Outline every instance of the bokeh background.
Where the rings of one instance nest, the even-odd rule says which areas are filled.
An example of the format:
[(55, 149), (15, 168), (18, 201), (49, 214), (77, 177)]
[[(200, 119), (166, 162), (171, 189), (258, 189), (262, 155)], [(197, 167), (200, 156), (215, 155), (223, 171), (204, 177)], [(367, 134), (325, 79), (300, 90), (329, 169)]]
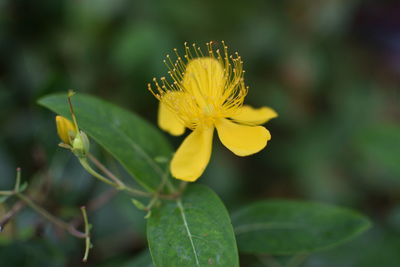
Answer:
[[(30, 182), (29, 191), (36, 200), (53, 213), (67, 220), (80, 216), (79, 206), (94, 203), (99, 206), (89, 214), (93, 229), (93, 248), (88, 266), (147, 266), (144, 213), (136, 210), (126, 195), (115, 195), (84, 172), (70, 153), (58, 147), (53, 114), (37, 105), (37, 99), (46, 94), (74, 89), (78, 92), (90, 93), (136, 112), (155, 124), (158, 101), (145, 89), (150, 79), (167, 74), (162, 59), (175, 48), (181, 49), (185, 41), (202, 45), (206, 42), (226, 40), (231, 52), (238, 51), (245, 61), (246, 82), (250, 87), (247, 103), (257, 106), (270, 106), (277, 110), (280, 116), (266, 125), (272, 134), (272, 140), (264, 151), (251, 157), (237, 158), (219, 143), (215, 142), (211, 163), (199, 182), (208, 184), (219, 194), (230, 211), (253, 200), (268, 198), (306, 199), (337, 204), (356, 209), (370, 217), (374, 224), (373, 228), (359, 238), (336, 248), (309, 255), (302, 266), (400, 266), (400, 260), (400, 36), (400, 2), (394, 1), (327, 0), (321, 1), (212, 1), (46, 0), (40, 1), (0, 0), (0, 189), (4, 190), (13, 187), (16, 167), (22, 167), (23, 180)], [(0, 236), (0, 266), (80, 266), (84, 243), (55, 228), (26, 207), (9, 222)], [(111, 169), (124, 176), (123, 170), (98, 147), (94, 150)], [(241, 255), (242, 266), (264, 266), (260, 257)], [(13, 207), (14, 201), (10, 200), (0, 206), (0, 215)], [(169, 137), (174, 146), (178, 146), (182, 139)]]

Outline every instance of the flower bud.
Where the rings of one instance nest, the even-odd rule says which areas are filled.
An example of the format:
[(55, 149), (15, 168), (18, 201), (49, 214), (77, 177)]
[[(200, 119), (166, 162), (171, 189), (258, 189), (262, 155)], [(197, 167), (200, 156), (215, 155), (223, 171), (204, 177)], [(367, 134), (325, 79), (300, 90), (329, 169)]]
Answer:
[(72, 140), (74, 140), (76, 133), (76, 129), (73, 123), (69, 120), (64, 117), (60, 116), (56, 116), (56, 122), (57, 132), (60, 138), (65, 144), (72, 145)]
[(75, 155), (81, 158), (86, 156), (89, 151), (90, 147), (90, 143), (88, 138), (86, 134), (82, 131), (79, 132), (81, 133), (75, 136), (72, 146), (72, 150)]

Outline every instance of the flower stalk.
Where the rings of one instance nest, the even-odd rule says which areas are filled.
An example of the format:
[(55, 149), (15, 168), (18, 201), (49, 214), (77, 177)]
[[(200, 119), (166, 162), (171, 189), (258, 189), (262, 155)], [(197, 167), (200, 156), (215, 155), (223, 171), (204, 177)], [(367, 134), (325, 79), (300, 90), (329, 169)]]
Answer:
[(81, 208), (81, 210), (84, 222), (85, 230), (85, 236), (86, 234), (85, 241), (85, 251), (84, 256), (82, 260), (83, 262), (87, 262), (89, 251), (92, 247), (92, 245), (90, 239), (90, 230), (91, 226), (88, 222), (88, 218), (85, 205), (84, 207), (83, 205)]

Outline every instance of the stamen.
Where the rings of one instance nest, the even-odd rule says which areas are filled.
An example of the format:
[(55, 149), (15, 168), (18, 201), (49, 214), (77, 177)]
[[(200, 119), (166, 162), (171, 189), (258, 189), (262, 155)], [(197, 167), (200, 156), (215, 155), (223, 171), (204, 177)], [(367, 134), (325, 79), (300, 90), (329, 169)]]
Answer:
[[(248, 89), (244, 84), (244, 78), (243, 61), (236, 51), (233, 56), (228, 54), (228, 48), (223, 40), (221, 43), (223, 50), (218, 49), (214, 49), (214, 41), (206, 42), (207, 54), (203, 53), (202, 49), (193, 43), (190, 48), (186, 42), (184, 44), (184, 57), (180, 56), (176, 48), (173, 49), (176, 58), (174, 62), (168, 53), (163, 63), (168, 67), (169, 82), (165, 76), (160, 78), (161, 83), (160, 85), (154, 77), (153, 82), (155, 89), (148, 83), (148, 88), (155, 97), (170, 107), (175, 112), (186, 127), (193, 129), (201, 122), (212, 122), (215, 118), (222, 117), (228, 117), (235, 113), (243, 104), (244, 97), (247, 95)], [(213, 61), (198, 61), (205, 72), (199, 73), (191, 72), (190, 77), (193, 81), (191, 88), (187, 88), (183, 83), (188, 64), (195, 60), (207, 57), (218, 61), (221, 66), (222, 74), (214, 69)], [(169, 93), (174, 91), (174, 95)]]

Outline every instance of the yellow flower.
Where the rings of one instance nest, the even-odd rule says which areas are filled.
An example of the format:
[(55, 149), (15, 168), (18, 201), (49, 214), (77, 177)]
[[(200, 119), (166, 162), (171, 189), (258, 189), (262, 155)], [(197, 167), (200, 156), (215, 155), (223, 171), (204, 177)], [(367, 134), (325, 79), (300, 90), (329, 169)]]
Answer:
[(171, 162), (171, 173), (175, 178), (187, 181), (195, 181), (201, 176), (210, 160), (214, 128), (216, 128), (219, 138), (224, 145), (235, 154), (239, 156), (247, 156), (258, 152), (263, 149), (271, 138), (269, 131), (260, 125), (277, 116), (276, 112), (272, 109), (267, 107), (256, 109), (242, 104), (249, 88), (244, 85), (244, 78), (243, 61), (236, 52), (234, 57), (228, 55), (227, 46), (222, 41), (223, 51), (213, 49), (213, 45), (210, 41), (207, 45), (207, 54), (203, 54), (202, 50), (194, 44), (192, 49), (185, 44), (185, 52), (184, 59), (175, 51), (177, 58), (174, 63), (168, 54), (165, 62), (173, 82), (168, 82), (164, 76), (160, 83), (154, 78), (155, 91), (149, 83), (148, 88), (160, 102), (158, 120), (159, 127), (175, 136), (182, 135), (187, 127), (192, 131), (186, 138), (176, 152)]
[(63, 142), (63, 143), (71, 146), (76, 134), (76, 129), (73, 123), (69, 120), (64, 117), (60, 116), (56, 116), (56, 122), (57, 132), (60, 138)]

